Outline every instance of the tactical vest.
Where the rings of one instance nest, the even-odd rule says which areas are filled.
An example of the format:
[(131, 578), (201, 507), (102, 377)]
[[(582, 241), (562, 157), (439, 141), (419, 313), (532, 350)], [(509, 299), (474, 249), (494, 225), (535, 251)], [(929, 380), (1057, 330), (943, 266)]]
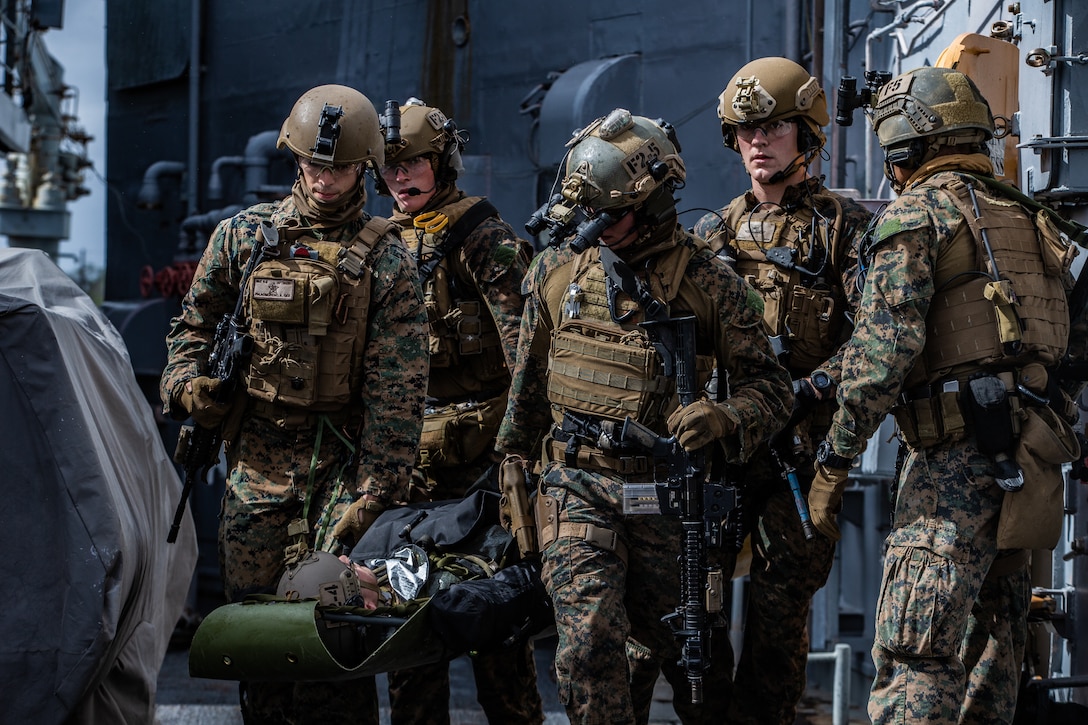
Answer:
[(347, 243), (321, 241), (305, 234), (306, 230), (280, 230), (282, 239), (294, 243), (278, 257), (265, 260), (256, 267), (245, 290), (245, 306), (254, 346), (245, 380), (249, 395), (257, 401), (254, 412), (284, 427), (301, 427), (314, 422), (311, 414), (341, 412), (359, 400), (371, 289), (371, 273), (366, 258), (383, 235), (397, 232), (394, 224), (383, 218), (371, 218), (355, 237)]
[[(469, 270), (465, 269), (457, 252), (462, 242), (487, 218), (495, 214), (494, 208), (482, 197), (467, 197), (435, 211), (416, 215), (413, 228), (402, 229), (401, 236), (408, 248), (414, 251), (419, 264), (430, 333), (429, 344), (431, 374), (428, 387), (428, 396), (442, 400), (464, 397), (465, 393), (491, 392), (508, 387), (510, 375), (506, 365), (498, 330), (485, 302), (481, 299)], [(463, 219), (470, 223), (458, 225)]]
[[(1072, 259), (1071, 244), (1063, 238), (1043, 211), (1032, 217), (1017, 203), (995, 195), (982, 184), (974, 185), (974, 200), (965, 181), (959, 176), (939, 186), (967, 221), (940, 254), (935, 275), (936, 290), (926, 320), (926, 343), (922, 355), (905, 382), (906, 389), (939, 381), (951, 371), (988, 367), (1019, 367), (1031, 361), (1054, 366), (1064, 354), (1069, 336), (1069, 311), (1064, 279)], [(989, 246), (983, 241), (983, 229)]]
[[(841, 203), (833, 194), (815, 193), (812, 202), (823, 208), (834, 207), (833, 227), (829, 229), (816, 218), (812, 207), (804, 206), (788, 213), (775, 204), (747, 211), (744, 195), (735, 199), (725, 213), (725, 224), (735, 233), (732, 242), (736, 256), (734, 268), (763, 297), (765, 330), (770, 337), (781, 336), (789, 352), (788, 367), (806, 374), (827, 360), (838, 348), (844, 333), (846, 302), (841, 286), (841, 267), (846, 249), (841, 245), (843, 214)], [(795, 252), (793, 269), (787, 269), (769, 260), (766, 252), (775, 248), (786, 248)], [(818, 280), (802, 274), (797, 265), (818, 273)]]
[[(564, 299), (546, 301), (550, 310), (560, 309), (559, 322), (553, 331), (548, 364), (548, 396), (556, 423), (561, 424), (564, 410), (621, 422), (627, 416), (660, 431), (664, 417), (675, 407), (674, 381), (665, 377), (660, 359), (645, 330), (637, 324), (645, 319), (637, 302), (622, 293), (610, 294), (606, 273), (600, 261), (598, 248), (593, 248), (575, 257)], [(701, 321), (709, 318), (711, 302), (705, 292), (696, 289), (685, 275), (693, 248), (678, 244), (657, 258), (646, 282), (655, 299), (690, 310)], [(703, 386), (709, 378), (713, 365), (713, 356), (700, 354), (697, 358), (698, 382)], [(611, 312), (624, 322), (614, 322)]]

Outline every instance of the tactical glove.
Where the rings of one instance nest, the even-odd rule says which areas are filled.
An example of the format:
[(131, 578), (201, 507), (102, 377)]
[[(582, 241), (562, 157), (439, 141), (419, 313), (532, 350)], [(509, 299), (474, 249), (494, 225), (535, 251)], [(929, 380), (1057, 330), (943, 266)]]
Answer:
[(699, 400), (685, 407), (679, 408), (669, 417), (666, 424), (669, 432), (677, 438), (684, 449), (694, 453), (712, 442), (722, 438), (735, 430), (737, 424), (727, 415), (724, 407), (707, 400)]
[(346, 546), (352, 547), (356, 544), (385, 508), (385, 506), (376, 501), (368, 500), (360, 497), (349, 506), (333, 529), (333, 536)]
[(817, 462), (815, 475), (808, 497), (808, 508), (813, 525), (825, 536), (833, 541), (840, 541), (841, 535), (836, 518), (842, 506), (842, 497), (849, 475), (849, 469), (828, 468)]
[(185, 381), (177, 397), (177, 404), (188, 413), (196, 424), (206, 429), (213, 430), (218, 428), (228, 413), (230, 407), (228, 403), (218, 401), (217, 396), (221, 383), (219, 379), (203, 376), (199, 376)]

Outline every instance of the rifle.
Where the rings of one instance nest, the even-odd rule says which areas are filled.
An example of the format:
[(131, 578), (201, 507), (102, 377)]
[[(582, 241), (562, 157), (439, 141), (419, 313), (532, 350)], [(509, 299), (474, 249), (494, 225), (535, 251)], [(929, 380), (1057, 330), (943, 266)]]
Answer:
[[(677, 609), (663, 618), (682, 642), (680, 665), (684, 668), (691, 690), (691, 703), (702, 703), (702, 679), (711, 662), (711, 628), (726, 624), (721, 616), (723, 575), (720, 567), (709, 567), (707, 560), (707, 548), (719, 548), (722, 540), (721, 523), (736, 502), (735, 490), (720, 483), (707, 481), (708, 471), (705, 451), (688, 453), (674, 437), (664, 440), (668, 445), (669, 478), (665, 484), (656, 484), (661, 513), (679, 516), (683, 530), (681, 565), (681, 602)], [(650, 320), (642, 323), (663, 360), (666, 373), (674, 376), (680, 405), (687, 406), (694, 402), (698, 385), (696, 372), (695, 317), (688, 317)], [(634, 438), (638, 428), (624, 424), (628, 436)]]
[[(702, 703), (702, 679), (710, 664), (711, 627), (725, 625), (721, 614), (723, 574), (720, 568), (707, 566), (707, 546), (720, 547), (722, 540), (722, 521), (736, 505), (736, 489), (718, 482), (709, 482), (705, 451), (687, 453), (675, 438), (660, 439), (653, 432), (628, 418), (623, 424), (619, 437), (622, 441), (638, 444), (656, 456), (664, 449), (669, 471), (667, 483), (652, 483), (658, 506), (653, 506), (645, 484), (624, 484), (624, 513), (658, 513), (680, 517), (683, 530), (681, 565), (681, 602), (675, 611), (663, 618), (683, 642), (680, 663), (684, 668), (691, 690), (691, 703)], [(601, 245), (599, 257), (608, 277), (643, 309), (645, 320), (642, 324), (662, 361), (664, 376), (673, 378), (681, 407), (695, 402), (698, 384), (696, 368), (696, 317), (669, 318), (664, 304), (655, 298), (629, 267), (609, 247)]]
[[(261, 240), (249, 257), (239, 283), (239, 295), (233, 312), (224, 314), (217, 326), (208, 364), (210, 375), (221, 382), (215, 394), (217, 402), (226, 402), (234, 395), (236, 383), (241, 370), (252, 352), (253, 339), (244, 329), (243, 307), (245, 286), (254, 269), (267, 254), (275, 252), (279, 242), (278, 230), (268, 220), (263, 220), (258, 231)], [(195, 423), (191, 426), (182, 426), (174, 458), (185, 470), (185, 478), (181, 495), (167, 539), (167, 543), (174, 543), (177, 538), (192, 488), (198, 477), (204, 480), (208, 470), (218, 462), (220, 448), (223, 441), (223, 423), (212, 430)]]

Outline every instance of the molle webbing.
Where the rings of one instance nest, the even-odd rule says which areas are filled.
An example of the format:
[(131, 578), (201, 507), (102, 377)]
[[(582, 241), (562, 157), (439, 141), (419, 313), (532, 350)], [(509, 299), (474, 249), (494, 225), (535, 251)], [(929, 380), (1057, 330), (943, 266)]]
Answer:
[[(780, 206), (770, 205), (759, 211), (748, 211), (745, 196), (738, 197), (727, 210), (725, 220), (735, 235), (732, 243), (736, 250), (735, 270), (764, 298), (764, 326), (771, 336), (786, 335), (790, 368), (808, 371), (821, 364), (836, 351), (842, 339), (846, 304), (841, 288), (843, 210), (840, 201), (832, 194), (817, 193), (812, 195), (812, 203), (823, 209), (833, 209), (832, 229), (814, 222), (814, 208), (806, 206), (787, 212)], [(831, 281), (826, 284), (816, 284), (796, 269), (788, 270), (769, 261), (765, 252), (774, 247), (786, 247), (798, 251), (797, 263), (802, 266), (812, 266), (807, 257), (816, 247), (818, 255), (824, 256), (822, 277)]]
[[(396, 232), (396, 226), (384, 219), (371, 217), (346, 248), (339, 242), (320, 241), (303, 236), (296, 241), (317, 253), (317, 258), (289, 258), (262, 263), (254, 277), (249, 304), (252, 312), (254, 351), (246, 377), (249, 395), (267, 405), (260, 405), (254, 413), (284, 428), (310, 427), (313, 414), (343, 411), (355, 398), (363, 377), (362, 348), (358, 341), (365, 337), (369, 314), (372, 279), (367, 257), (383, 235)], [(284, 293), (259, 300), (251, 295), (261, 276), (272, 289), (284, 289)], [(331, 301), (323, 291), (327, 287), (337, 289)], [(288, 280), (294, 291), (286, 295)], [(312, 317), (320, 312), (319, 325)]]
[[(927, 335), (924, 356), (926, 368), (935, 375), (952, 367), (970, 363), (982, 365), (1011, 362), (1020, 358), (1055, 364), (1065, 352), (1069, 331), (1068, 302), (1062, 279), (1056, 274), (1050, 275), (1034, 222), (1018, 204), (991, 196), (986, 189), (975, 189), (980, 211), (977, 219), (966, 185), (958, 180), (943, 186), (971, 229), (976, 248), (974, 268), (1010, 281), (1016, 296), (1015, 312), (1019, 319), (1022, 337), (1020, 350), (1013, 355), (1002, 345), (998, 329), (998, 317), (994, 302), (985, 298), (985, 287), (993, 280), (988, 276), (973, 276), (964, 283), (938, 290), (933, 297), (927, 319)], [(992, 270), (982, 236), (984, 228), (998, 270)]]
[[(652, 426), (659, 421), (673, 397), (673, 382), (664, 377), (659, 357), (645, 330), (635, 323), (646, 318), (637, 301), (613, 284), (611, 291), (613, 310), (624, 323), (613, 321), (609, 306), (610, 287), (596, 248), (579, 254), (572, 266), (569, 285), (563, 289), (564, 297), (556, 300), (550, 295), (546, 302), (560, 323), (553, 332), (548, 365), (548, 396), (556, 423), (560, 422), (564, 410), (619, 420), (629, 416), (641, 423)], [(682, 242), (663, 250), (643, 272), (643, 281), (653, 298), (669, 306), (677, 300), (700, 320), (710, 319), (712, 312), (709, 296), (690, 282), (686, 273), (695, 253), (705, 243), (691, 236), (692, 244)], [(696, 361), (700, 384), (709, 378), (713, 357), (699, 354)], [(577, 302), (571, 305), (571, 298), (575, 291)], [(561, 292), (557, 284), (552, 290)]]
[[(507, 384), (509, 377), (499, 331), (486, 301), (481, 298), (474, 274), (484, 270), (467, 270), (462, 258), (455, 253), (465, 241), (486, 219), (499, 215), (494, 206), (484, 197), (466, 197), (414, 219), (415, 226), (405, 228), (400, 236), (416, 255), (429, 325), (429, 349), (432, 374), (428, 383), (428, 395), (443, 398), (494, 388), (498, 383)], [(436, 226), (436, 231), (425, 231)]]
[(625, 331), (617, 326), (606, 325), (594, 320), (572, 320), (564, 323), (562, 327), (554, 332), (548, 370), (548, 399), (561, 408), (621, 419), (626, 415), (645, 423), (652, 407), (671, 392), (671, 382), (662, 375), (657, 354), (642, 330)]

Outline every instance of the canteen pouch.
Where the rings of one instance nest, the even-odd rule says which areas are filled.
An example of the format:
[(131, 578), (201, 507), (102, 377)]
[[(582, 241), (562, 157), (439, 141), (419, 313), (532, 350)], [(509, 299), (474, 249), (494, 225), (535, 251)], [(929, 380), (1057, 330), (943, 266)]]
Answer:
[(1080, 453), (1080, 446), (1072, 427), (1049, 407), (1031, 407), (1023, 409), (1020, 439), (1016, 452), (1016, 460), (1024, 472), (1025, 485), (1020, 492), (1005, 492), (998, 524), (997, 541), (998, 549), (1054, 549), (1061, 535), (1064, 506), (1064, 480), (1062, 464), (1076, 459)]

